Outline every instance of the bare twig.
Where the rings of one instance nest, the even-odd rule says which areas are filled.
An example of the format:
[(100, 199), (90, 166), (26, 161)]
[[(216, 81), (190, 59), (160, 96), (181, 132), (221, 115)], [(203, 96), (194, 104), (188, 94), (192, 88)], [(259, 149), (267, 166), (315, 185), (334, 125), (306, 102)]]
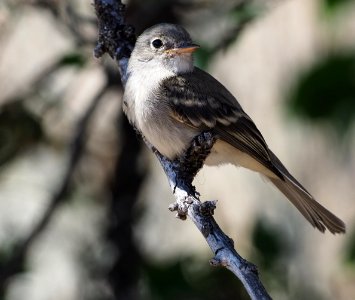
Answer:
[[(256, 266), (242, 258), (235, 250), (233, 241), (226, 235), (222, 231), (214, 219), (213, 214), (216, 204), (215, 200), (202, 203), (198, 198), (198, 194), (192, 184), (193, 178), (202, 166), (214, 143), (214, 136), (209, 132), (205, 132), (195, 138), (192, 144), (184, 156), (174, 161), (169, 160), (163, 156), (148, 143), (148, 147), (155, 153), (161, 164), (168, 178), (170, 186), (177, 201), (168, 208), (172, 211), (177, 211), (178, 218), (185, 219), (187, 214), (203, 235), (215, 256), (210, 262), (213, 266), (223, 266), (232, 271), (243, 283), (248, 293), (252, 299), (271, 299), (259, 278)], [(127, 77), (126, 73), (128, 60), (130, 53), (133, 48), (135, 40), (133, 27), (125, 24), (124, 19), (125, 6), (119, 0), (95, 0), (94, 5), (98, 19), (99, 31), (99, 36), (95, 52), (95, 57), (101, 57), (106, 51), (118, 64), (123, 84), (125, 84)]]

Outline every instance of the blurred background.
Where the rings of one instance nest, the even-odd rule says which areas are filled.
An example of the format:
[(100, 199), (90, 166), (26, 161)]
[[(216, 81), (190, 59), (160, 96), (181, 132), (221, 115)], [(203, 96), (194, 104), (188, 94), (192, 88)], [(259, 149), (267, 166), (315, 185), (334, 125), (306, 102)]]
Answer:
[[(121, 111), (122, 89), (116, 67), (108, 56), (96, 61), (92, 55), (97, 33), (95, 13), (90, 1), (78, 0), (1, 0), (0, 5), (0, 299), (14, 300), (185, 299), (249, 299), (239, 281), (225, 269), (209, 267), (208, 260), (213, 256), (205, 241), (191, 222), (177, 220), (167, 207), (174, 200), (161, 167), (127, 123)], [(183, 24), (202, 48), (196, 53), (196, 64), (211, 73), (233, 93), (261, 130), (270, 147), (293, 173), (320, 202), (344, 220), (347, 225), (347, 234), (339, 236), (315, 231), (281, 194), (252, 172), (231, 167), (205, 168), (198, 174), (195, 183), (204, 200), (219, 199), (215, 218), (224, 231), (234, 240), (241, 255), (258, 265), (263, 283), (274, 299), (355, 299), (355, 126), (355, 1), (347, 0), (258, 0), (199, 0), (145, 1), (127, 0), (127, 22), (134, 25), (138, 34), (148, 26), (161, 22), (170, 22)]]

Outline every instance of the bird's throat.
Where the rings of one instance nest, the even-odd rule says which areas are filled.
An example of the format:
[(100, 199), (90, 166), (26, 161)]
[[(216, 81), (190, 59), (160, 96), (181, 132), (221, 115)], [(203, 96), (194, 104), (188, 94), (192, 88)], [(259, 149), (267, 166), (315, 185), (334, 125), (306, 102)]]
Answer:
[(192, 55), (189, 53), (185, 53), (187, 54), (181, 54), (175, 55), (172, 57), (167, 58), (164, 63), (165, 67), (169, 70), (171, 70), (174, 74), (178, 75), (188, 73), (193, 71), (194, 67)]

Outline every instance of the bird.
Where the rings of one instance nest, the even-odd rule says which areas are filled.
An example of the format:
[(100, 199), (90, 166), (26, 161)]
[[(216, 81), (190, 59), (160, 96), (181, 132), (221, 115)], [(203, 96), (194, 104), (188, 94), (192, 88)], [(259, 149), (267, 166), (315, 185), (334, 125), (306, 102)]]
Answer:
[(148, 28), (138, 37), (128, 62), (127, 77), (123, 99), (123, 110), (129, 121), (143, 136), (157, 150), (168, 159), (174, 160), (186, 151), (195, 137), (207, 130), (214, 134), (216, 141), (205, 161), (205, 165), (214, 166), (229, 164), (240, 166), (259, 173), (280, 190), (309, 222), (314, 227), (323, 233), (327, 228), (332, 234), (345, 233), (346, 228), (344, 222), (320, 204), (315, 199), (291, 174), (268, 146), (259, 130), (232, 94), (217, 80), (212, 76), (194, 65), (193, 53), (200, 47), (192, 41), (188, 32), (180, 25), (165, 23), (161, 23)]

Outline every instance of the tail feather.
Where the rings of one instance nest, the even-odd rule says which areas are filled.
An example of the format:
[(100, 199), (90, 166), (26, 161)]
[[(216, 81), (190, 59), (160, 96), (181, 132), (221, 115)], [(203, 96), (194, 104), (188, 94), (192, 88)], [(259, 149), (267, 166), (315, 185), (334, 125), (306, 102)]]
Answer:
[(327, 228), (332, 234), (339, 233), (345, 233), (345, 226), (344, 222), (334, 215), (329, 211), (317, 202), (313, 197), (309, 196), (309, 194), (305, 192), (286, 177), (284, 182), (281, 179), (269, 178), (272, 182), (292, 203), (311, 224), (323, 233)]
[(284, 176), (284, 178), (273, 178), (269, 177), (269, 180), (285, 195), (300, 212), (312, 225), (322, 232), (324, 232), (327, 228), (332, 234), (341, 233), (345, 233), (346, 228), (344, 222), (337, 217), (316, 201), (308, 191), (292, 176), (274, 154), (271, 151), (273, 162)]

